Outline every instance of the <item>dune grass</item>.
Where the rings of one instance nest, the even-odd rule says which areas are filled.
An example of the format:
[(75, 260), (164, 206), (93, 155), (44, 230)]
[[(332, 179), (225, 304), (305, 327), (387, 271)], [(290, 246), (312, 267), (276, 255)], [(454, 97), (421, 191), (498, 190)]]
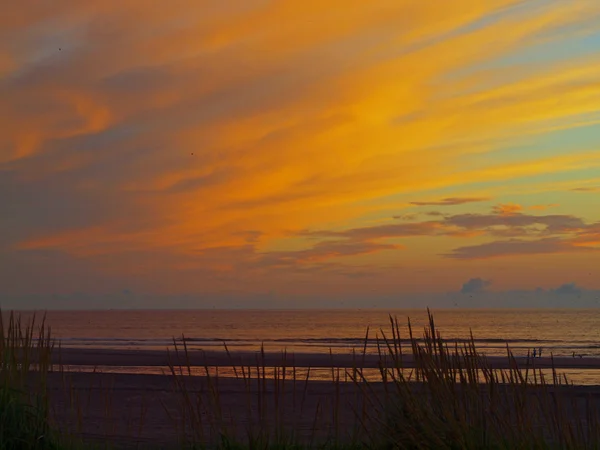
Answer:
[(6, 322), (0, 311), (0, 448), (8, 450), (25, 448), (38, 449), (53, 449), (58, 448), (57, 436), (52, 431), (49, 425), (49, 405), (46, 386), (46, 375), (51, 369), (51, 354), (54, 348), (54, 342), (51, 338), (49, 329), (45, 327), (44, 319), (37, 327), (34, 318), (28, 324), (21, 323), (20, 318), (11, 313)]
[(547, 380), (541, 370), (534, 367), (535, 360), (531, 359), (525, 368), (519, 368), (515, 358), (507, 346), (508, 369), (493, 369), (484, 356), (476, 348), (473, 337), (462, 345), (448, 346), (435, 328), (433, 316), (429, 313), (429, 325), (425, 328), (421, 345), (415, 338), (409, 321), (411, 349), (416, 368), (408, 373), (402, 366), (402, 350), (397, 320), (390, 318), (391, 337), (383, 333), (381, 355), (386, 364), (380, 366), (385, 392), (384, 401), (374, 393), (359, 371), (355, 380), (362, 385), (368, 405), (367, 423), (364, 429), (371, 443), (386, 447), (403, 448), (473, 449), (477, 448), (512, 449), (518, 448), (531, 449), (562, 448), (569, 449), (596, 448), (600, 447), (598, 418), (590, 404), (577, 404), (573, 396), (568, 396), (569, 384), (553, 370), (552, 380)]
[[(60, 345), (52, 337), (50, 328), (46, 326), (45, 315), (39, 322), (34, 314), (28, 321), (22, 321), (21, 316), (10, 312), (7, 317), (0, 309), (0, 450), (72, 450), (94, 448), (88, 444), (84, 444), (77, 436), (77, 422), (81, 423), (82, 412), (77, 396), (69, 382), (69, 374), (63, 371), (62, 365), (53, 361), (53, 355), (60, 354)], [(74, 419), (75, 426), (54, 423), (48, 379), (51, 373), (61, 377), (68, 402), (67, 407)]]
[[(171, 371), (181, 403), (179, 421), (183, 446), (195, 448), (215, 447), (227, 449), (240, 448), (267, 449), (294, 448), (504, 449), (600, 449), (600, 430), (596, 404), (569, 395), (569, 382), (554, 371), (549, 381), (531, 358), (525, 367), (520, 366), (507, 346), (508, 369), (494, 369), (477, 349), (473, 338), (461, 344), (448, 345), (436, 329), (434, 318), (430, 313), (422, 338), (415, 337), (409, 320), (408, 325), (410, 346), (403, 346), (397, 319), (391, 317), (389, 330), (380, 330), (377, 340), (380, 380), (371, 381), (359, 364), (343, 374), (352, 381), (353, 392), (350, 396), (339, 369), (331, 369), (332, 395), (320, 401), (312, 410), (314, 425), (308, 433), (300, 434), (295, 419), (302, 417), (310, 383), (309, 378), (299, 379), (291, 357), (291, 378), (286, 378), (290, 367), (264, 367), (264, 352), (258, 353), (255, 365), (234, 368), (235, 376), (244, 382), (246, 394), (235, 411), (220, 396), (219, 375), (206, 370), (203, 379), (193, 376), (189, 364), (171, 364)], [(175, 360), (187, 360), (188, 350), (186, 340), (175, 343)], [(342, 410), (353, 411), (354, 423), (341, 430), (339, 419)], [(403, 355), (413, 355), (414, 369), (403, 368)], [(357, 363), (366, 353), (367, 332), (363, 354), (357, 356)], [(291, 402), (285, 400), (291, 395), (296, 398)]]
[[(355, 367), (348, 369), (332, 368), (329, 382), (319, 381), (324, 390), (317, 395), (310, 370), (296, 367), (293, 354), (282, 353), (280, 367), (267, 367), (264, 350), (259, 351), (253, 364), (232, 366), (236, 382), (242, 384), (244, 394), (233, 399), (226, 394), (228, 378), (220, 375), (218, 368), (204, 367), (204, 376), (199, 377), (191, 365), (186, 340), (176, 340), (169, 374), (173, 382), (173, 394), (178, 400), (176, 409), (164, 408), (181, 438), (176, 448), (203, 449), (359, 449), (600, 449), (600, 430), (597, 403), (569, 395), (570, 385), (554, 371), (548, 380), (532, 359), (521, 368), (507, 346), (508, 369), (495, 369), (477, 349), (473, 338), (461, 344), (448, 345), (439, 333), (431, 313), (428, 324), (417, 338), (408, 320), (408, 345), (396, 318), (390, 317), (389, 329), (378, 331), (379, 376), (375, 379), (363, 368), (369, 329), (361, 352), (355, 354)], [(23, 323), (12, 312), (5, 322), (0, 311), (0, 449), (44, 449), (90, 448), (76, 437), (86, 416), (79, 403), (73, 409), (78, 427), (71, 429), (53, 422), (47, 383), (48, 374), (55, 369), (52, 356), (60, 351), (44, 321)], [(106, 428), (106, 449), (111, 447), (111, 428)], [(403, 367), (408, 354), (415, 360), (411, 368)], [(142, 410), (137, 433), (141, 435), (144, 418)], [(75, 391), (65, 375), (64, 389)], [(114, 392), (106, 389), (107, 406)], [(132, 435), (132, 448), (145, 448), (139, 445)]]

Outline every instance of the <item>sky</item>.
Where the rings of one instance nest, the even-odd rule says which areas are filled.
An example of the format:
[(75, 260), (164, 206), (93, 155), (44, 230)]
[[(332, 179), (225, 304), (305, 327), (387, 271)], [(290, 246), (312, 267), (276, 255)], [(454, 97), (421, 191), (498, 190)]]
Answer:
[(377, 306), (469, 305), (600, 306), (600, 110), (600, 3), (595, 0), (458, 0), (434, 3), (414, 0), (380, 0), (371, 2), (276, 0), (147, 2), (142, 0), (45, 2), (20, 0), (0, 16), (0, 306), (13, 308)]

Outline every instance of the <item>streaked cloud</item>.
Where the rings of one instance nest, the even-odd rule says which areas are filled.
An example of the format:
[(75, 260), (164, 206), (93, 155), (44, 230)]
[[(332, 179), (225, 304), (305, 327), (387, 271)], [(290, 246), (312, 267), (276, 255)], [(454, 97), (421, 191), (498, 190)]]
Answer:
[(261, 263), (271, 265), (284, 265), (288, 264), (293, 266), (304, 263), (312, 263), (329, 259), (349, 256), (353, 256), (376, 252), (384, 250), (395, 250), (403, 247), (399, 245), (387, 244), (365, 241), (358, 241), (348, 240), (346, 241), (323, 241), (316, 244), (312, 247), (308, 249), (296, 251), (278, 252), (270, 252), (262, 257)]
[(354, 290), (367, 290), (374, 277), (391, 292), (400, 266), (408, 279), (416, 279), (415, 261), (438, 274), (444, 287), (470, 276), (462, 261), (503, 256), (515, 262), (502, 287), (508, 288), (520, 278), (522, 255), (566, 254), (579, 257), (570, 267), (600, 262), (589, 250), (598, 248), (598, 215), (592, 195), (598, 183), (600, 131), (597, 41), (600, 35), (600, 5), (595, 1), (561, 2), (501, 0), (440, 2), (435, 6), (412, 0), (367, 2), (348, 8), (346, 3), (301, 1), (216, 3), (173, 1), (167, 6), (134, 0), (95, 3), (66, 0), (53, 3), (16, 2), (0, 20), (0, 113), (4, 130), (0, 137), (0, 270), (10, 274), (10, 292), (91, 290), (114, 285), (115, 292), (219, 290), (236, 283), (242, 290), (280, 283), (288, 289), (336, 289), (325, 278), (344, 277)]
[(493, 208), (493, 214), (466, 214), (446, 215), (440, 220), (380, 225), (339, 231), (305, 231), (300, 235), (318, 238), (336, 238), (341, 242), (372, 242), (380, 240), (428, 236), (433, 237), (464, 238), (472, 237), (511, 238), (507, 240), (496, 240), (479, 244), (456, 247), (443, 256), (455, 259), (479, 259), (551, 253), (566, 253), (598, 250), (598, 223), (587, 223), (580, 218), (567, 215), (531, 215), (518, 212), (524, 209), (518, 205), (500, 205)]
[(571, 189), (572, 191), (581, 192), (595, 192), (600, 191), (600, 187), (591, 186), (589, 187), (580, 187)]
[(598, 250), (590, 247), (575, 246), (572, 242), (567, 239), (551, 238), (543, 238), (541, 239), (528, 240), (520, 239), (512, 239), (504, 241), (495, 241), (482, 244), (460, 247), (453, 249), (452, 252), (446, 255), (448, 258), (469, 260), (485, 259), (501, 257), (510, 257), (526, 255), (531, 255), (576, 252)]
[(435, 201), (422, 201), (418, 202), (416, 201), (410, 202), (411, 205), (420, 206), (446, 206), (459, 205), (469, 203), (487, 201), (491, 199), (487, 197), (451, 197)]
[(530, 210), (543, 211), (547, 209), (556, 207), (560, 206), (559, 204), (555, 203), (551, 204), (545, 204), (535, 205), (531, 205), (527, 208)]

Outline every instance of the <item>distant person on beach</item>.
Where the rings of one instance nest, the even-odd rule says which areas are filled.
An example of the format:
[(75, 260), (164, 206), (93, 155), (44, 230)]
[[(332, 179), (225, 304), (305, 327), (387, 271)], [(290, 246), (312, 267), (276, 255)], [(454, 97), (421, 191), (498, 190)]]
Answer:
[(533, 358), (536, 358), (536, 348), (534, 348), (533, 351)]

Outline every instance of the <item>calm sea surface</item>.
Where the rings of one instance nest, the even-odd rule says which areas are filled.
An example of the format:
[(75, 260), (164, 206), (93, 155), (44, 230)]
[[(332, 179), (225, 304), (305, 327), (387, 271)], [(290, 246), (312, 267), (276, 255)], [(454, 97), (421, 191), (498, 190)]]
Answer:
[[(47, 313), (47, 322), (51, 325), (54, 336), (60, 339), (63, 347), (127, 349), (163, 349), (173, 345), (173, 339), (186, 338), (189, 348), (222, 350), (224, 341), (230, 350), (257, 350), (263, 343), (267, 352), (286, 349), (290, 352), (351, 352), (353, 348), (362, 350), (368, 326), (369, 333), (368, 351), (376, 351), (375, 336), (381, 336), (381, 329), (390, 335), (389, 314), (396, 316), (401, 326), (401, 338), (408, 338), (407, 318), (410, 317), (415, 335), (420, 337), (427, 318), (426, 310), (364, 310), (206, 310), (184, 311), (52, 311)], [(600, 357), (600, 309), (576, 310), (572, 309), (508, 310), (495, 309), (475, 310), (454, 309), (433, 311), (437, 327), (447, 340), (460, 340), (467, 338), (471, 329), (479, 349), (488, 355), (506, 355), (506, 344), (510, 346), (516, 356), (526, 355), (528, 350), (541, 347), (545, 355), (572, 356), (573, 352), (588, 357)], [(595, 371), (593, 377), (600, 385), (600, 371)]]
[[(137, 349), (163, 349), (173, 344), (173, 338), (187, 340), (189, 347), (203, 349), (219, 349), (225, 341), (230, 349), (249, 350), (258, 349), (263, 342), (266, 350), (286, 349), (297, 352), (349, 352), (354, 348), (363, 348), (367, 326), (371, 340), (369, 344), (373, 348), (377, 334), (381, 336), (381, 329), (389, 334), (389, 313), (398, 318), (404, 338), (408, 337), (407, 318), (410, 317), (415, 335), (421, 336), (428, 314), (423, 310), (298, 310), (294, 311), (236, 310), (197, 310), (193, 311), (52, 311), (47, 313), (47, 321), (52, 328), (53, 335), (61, 340), (63, 347), (124, 348)], [(516, 355), (526, 354), (528, 349), (543, 347), (544, 353), (570, 357), (573, 353), (600, 357), (600, 309), (584, 310), (466, 310), (456, 309), (433, 311), (437, 327), (445, 338), (451, 340), (468, 338), (471, 329), (479, 347), (488, 355), (505, 355), (507, 342)]]

